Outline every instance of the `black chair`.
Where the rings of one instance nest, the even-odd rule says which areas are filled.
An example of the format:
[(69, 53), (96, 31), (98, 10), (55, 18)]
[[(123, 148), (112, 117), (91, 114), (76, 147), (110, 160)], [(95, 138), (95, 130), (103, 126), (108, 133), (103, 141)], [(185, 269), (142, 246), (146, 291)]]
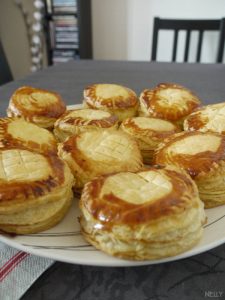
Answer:
[(0, 40), (0, 85), (1, 85), (13, 80), (12, 74), (9, 67), (2, 45)]
[[(152, 45), (152, 49), (151, 60), (155, 62), (157, 54), (157, 50), (158, 36), (159, 30), (173, 30), (174, 32), (172, 54), (172, 61), (174, 62), (176, 61), (178, 40), (178, 35), (180, 30), (186, 31), (186, 35), (184, 56), (183, 61), (188, 63), (188, 58), (190, 46), (190, 39), (192, 31), (198, 31), (199, 33), (198, 38), (196, 58), (196, 62), (200, 62), (203, 38), (204, 31), (219, 31), (222, 26), (222, 21), (218, 19), (216, 20), (195, 20), (189, 19), (191, 20), (167, 19), (163, 19), (156, 17), (154, 20), (154, 27)], [(222, 47), (223, 43), (222, 39), (224, 36), (221, 32), (220, 37), (220, 42), (218, 50), (216, 62), (222, 62), (223, 51)], [(224, 31), (224, 26), (223, 29)]]
[(225, 18), (223, 18), (222, 20), (221, 18), (220, 26), (220, 30), (219, 43), (218, 50), (217, 61), (218, 63), (222, 63), (223, 61), (224, 48), (225, 40)]

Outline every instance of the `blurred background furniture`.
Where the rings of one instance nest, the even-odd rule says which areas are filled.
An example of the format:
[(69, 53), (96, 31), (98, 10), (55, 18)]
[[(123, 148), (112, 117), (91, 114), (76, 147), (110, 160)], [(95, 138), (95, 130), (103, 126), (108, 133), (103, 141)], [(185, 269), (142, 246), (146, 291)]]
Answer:
[(0, 85), (1, 85), (13, 80), (12, 74), (7, 61), (2, 44), (0, 39)]
[(48, 63), (49, 65), (61, 62), (65, 62), (71, 59), (92, 59), (92, 42), (91, 19), (91, 0), (45, 0), (45, 11), (44, 20), (46, 31), (47, 53)]
[(222, 18), (220, 23), (220, 27), (219, 44), (218, 49), (217, 62), (221, 63), (222, 62), (223, 62), (224, 47), (225, 41), (225, 18)]
[(176, 62), (177, 56), (178, 44), (179, 32), (184, 31), (186, 32), (184, 52), (183, 58), (183, 62), (188, 62), (189, 55), (190, 51), (191, 32), (198, 31), (198, 36), (196, 56), (195, 62), (201, 62), (201, 57), (203, 40), (204, 32), (207, 31), (216, 31), (220, 32), (220, 34), (217, 52), (216, 62), (221, 63), (223, 58), (224, 32), (224, 19), (220, 20), (220, 19), (213, 20), (213, 19), (206, 20), (178, 19), (163, 19), (156, 17), (154, 19), (154, 24), (152, 44), (152, 51), (151, 60), (156, 62), (157, 58), (157, 54), (158, 40), (159, 31), (164, 30), (174, 30), (173, 42), (172, 53), (171, 61)]

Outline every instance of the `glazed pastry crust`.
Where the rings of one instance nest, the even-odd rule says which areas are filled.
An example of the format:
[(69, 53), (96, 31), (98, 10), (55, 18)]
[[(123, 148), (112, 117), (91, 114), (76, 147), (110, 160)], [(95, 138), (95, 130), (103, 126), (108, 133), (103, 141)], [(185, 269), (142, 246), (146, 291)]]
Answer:
[(189, 115), (184, 121), (184, 130), (187, 131), (193, 131), (210, 132), (214, 132), (219, 133), (225, 135), (225, 102), (221, 103), (219, 103), (205, 106), (197, 110)]
[(100, 131), (84, 132), (78, 135), (69, 137), (65, 142), (59, 145), (59, 156), (68, 163), (76, 180), (76, 188), (82, 188), (85, 183), (97, 176), (103, 174), (121, 171), (136, 171), (141, 169), (143, 165), (141, 154), (136, 142), (125, 133), (118, 131)]
[(0, 213), (4, 213), (7, 214), (13, 212), (18, 212), (29, 204), (31, 205), (39, 203), (43, 201), (45, 202), (45, 197), (49, 201), (54, 201), (54, 197), (48, 196), (52, 194), (50, 192), (63, 193), (60, 188), (65, 186), (65, 181), (71, 181), (71, 172), (65, 163), (55, 155), (48, 155), (40, 154), (26, 150), (16, 149), (12, 149), (8, 150), (0, 150), (0, 175), (1, 181), (0, 190), (1, 194), (0, 207)]
[(225, 185), (224, 181), (225, 175), (225, 137), (215, 133), (204, 133), (195, 131), (197, 132), (185, 132), (176, 134), (166, 139), (164, 143), (161, 144), (156, 153), (154, 163), (161, 165), (174, 165), (187, 171), (195, 181), (199, 189), (200, 197), (205, 203), (206, 208), (220, 205), (225, 203)]
[(118, 118), (110, 113), (105, 111), (90, 109), (77, 109), (68, 111), (60, 118), (55, 122), (54, 127), (54, 133), (56, 137), (59, 141), (64, 141), (68, 137), (75, 134), (78, 134), (84, 131), (100, 130), (111, 129), (117, 129), (118, 125)]
[(7, 149), (14, 148), (18, 148), (36, 151), (41, 153), (45, 153), (52, 152), (57, 153), (57, 144), (55, 139), (52, 133), (47, 130), (27, 121), (23, 118), (18, 118), (0, 118), (0, 149), (4, 148)]
[(202, 235), (202, 226), (206, 219), (203, 204), (199, 198), (197, 187), (193, 181), (186, 173), (175, 168), (159, 168), (157, 169), (152, 167), (145, 170), (134, 173), (124, 172), (99, 177), (87, 183), (82, 192), (80, 203), (80, 207), (82, 214), (80, 220), (82, 233), (87, 240), (97, 248), (102, 250), (108, 254), (127, 259), (139, 260), (154, 259), (175, 255), (188, 249), (198, 242)]
[(192, 112), (196, 108), (200, 105), (200, 99), (195, 95), (188, 89), (176, 84), (168, 83), (161, 83), (153, 89), (146, 89), (141, 93), (140, 98), (140, 106), (139, 115), (143, 116), (147, 116), (159, 118), (171, 121), (176, 123), (180, 125), (183, 123), (184, 118)]
[[(18, 214), (11, 215), (11, 218), (7, 218), (7, 222), (3, 224), (0, 224), (0, 230), (11, 233), (22, 234), (26, 234), (37, 233), (51, 228), (59, 223), (64, 217), (68, 211), (71, 205), (73, 196), (70, 190), (70, 194), (66, 195), (67, 197), (58, 201), (57, 206), (51, 203), (44, 205), (40, 205), (37, 207), (29, 210), (24, 213), (23, 212)], [(41, 221), (36, 219), (37, 215), (37, 211), (45, 212), (42, 216)], [(30, 213), (30, 218), (26, 219), (23, 217), (28, 214), (26, 213)], [(19, 224), (15, 224), (15, 219), (20, 220)], [(0, 217), (2, 220), (2, 215)]]
[(137, 142), (142, 154), (144, 162), (145, 164), (151, 163), (156, 149), (161, 142), (166, 138), (172, 134), (179, 132), (180, 128), (172, 123), (168, 121), (160, 119), (147, 117), (135, 117), (133, 118), (129, 118), (125, 120), (121, 123), (120, 129), (134, 138)]
[(131, 117), (136, 115), (139, 105), (139, 101), (137, 96), (135, 92), (128, 88), (120, 85), (112, 84), (94, 84), (85, 88), (84, 93), (84, 107), (103, 110), (108, 111), (113, 114), (114, 114), (118, 117), (120, 121), (124, 120), (126, 118)]
[(57, 223), (65, 214), (70, 205), (73, 196), (72, 187), (74, 179), (67, 165), (59, 158), (55, 155), (46, 155), (20, 149), (5, 149), (0, 151), (0, 193), (1, 197), (0, 202), (0, 229), (4, 231), (18, 233), (32, 233), (47, 229)]
[(54, 92), (37, 88), (29, 87), (30, 86), (25, 86), (16, 90), (11, 97), (7, 111), (7, 115), (10, 117), (24, 117), (26, 120), (36, 124), (41, 127), (48, 128), (52, 128), (56, 120), (65, 112), (66, 108), (65, 104), (64, 104), (60, 95)]

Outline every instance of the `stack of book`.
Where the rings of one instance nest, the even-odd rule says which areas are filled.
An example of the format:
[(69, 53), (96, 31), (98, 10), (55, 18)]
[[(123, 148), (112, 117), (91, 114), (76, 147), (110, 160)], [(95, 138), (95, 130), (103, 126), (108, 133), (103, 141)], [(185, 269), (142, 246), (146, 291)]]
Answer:
[(67, 61), (71, 59), (75, 59), (79, 58), (79, 33), (77, 21), (77, 0), (52, 0), (51, 4), (52, 14), (51, 12), (52, 19), (50, 23), (50, 34), (52, 54), (52, 62), (55, 63), (63, 62)]
[(91, 0), (68, 0), (44, 0), (45, 8), (44, 24), (46, 28), (47, 55), (49, 64), (63, 62), (73, 59), (86, 58), (92, 58), (91, 39)]
[(79, 59), (79, 53), (77, 51), (71, 50), (53, 50), (52, 60), (53, 64), (57, 64), (62, 62), (66, 62), (73, 59)]
[(52, 5), (54, 14), (55, 13), (73, 13), (77, 12), (77, 1), (75, 0), (52, 0)]
[(58, 17), (54, 17), (54, 27), (55, 43), (54, 47), (58, 49), (78, 49), (79, 47), (79, 37), (78, 32), (77, 19), (73, 16), (68, 16), (60, 17), (56, 16)]
[(53, 51), (53, 63), (60, 62), (68, 61), (69, 59), (73, 59), (78, 58), (79, 40), (79, 33), (77, 23), (77, 19), (73, 16), (65, 16), (63, 17), (55, 16), (53, 20), (54, 24), (54, 43), (53, 47), (56, 51)]

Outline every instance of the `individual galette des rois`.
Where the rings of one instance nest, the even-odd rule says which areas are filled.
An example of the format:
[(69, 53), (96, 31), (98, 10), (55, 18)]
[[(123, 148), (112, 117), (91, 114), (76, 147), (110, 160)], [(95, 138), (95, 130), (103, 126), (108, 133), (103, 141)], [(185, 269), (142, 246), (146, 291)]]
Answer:
[(169, 137), (158, 147), (154, 161), (156, 164), (163, 165), (174, 165), (187, 171), (197, 184), (201, 200), (204, 201), (206, 208), (212, 207), (225, 204), (225, 137), (222, 135), (214, 133), (204, 133), (196, 131), (191, 132), (182, 132)]
[(84, 97), (84, 102), (83, 100), (84, 107), (89, 108), (98, 109), (109, 112), (117, 116), (120, 122), (121, 121), (129, 117), (136, 116), (139, 105), (139, 101), (137, 96), (135, 92), (128, 88), (121, 85), (115, 84), (110, 84), (102, 83), (100, 84), (96, 84), (90, 85), (85, 88), (83, 93)]
[(68, 166), (56, 155), (45, 154), (23, 149), (15, 148), (9, 149), (0, 149), (0, 230), (13, 233), (20, 234), (34, 233), (49, 229), (62, 220), (70, 207), (73, 196), (72, 187), (74, 183), (74, 179)]
[(135, 117), (126, 119), (122, 122), (119, 129), (128, 134), (136, 140), (141, 151), (142, 156), (145, 164), (151, 164), (155, 151), (161, 142), (163, 142), (165, 138), (175, 133), (180, 132), (180, 128), (171, 122), (162, 119), (147, 117)]
[(180, 85), (172, 83), (160, 83), (155, 88), (143, 90), (140, 95), (140, 101), (139, 116), (145, 116), (154, 117), (164, 119), (172, 122), (182, 127), (184, 119), (188, 115), (201, 104), (200, 99), (190, 90)]
[(185, 251), (196, 245), (202, 236), (203, 232), (203, 225), (206, 219), (203, 202), (200, 200), (197, 187), (195, 183), (186, 172), (173, 167), (168, 167), (156, 168), (152, 167), (145, 170), (136, 172), (122, 172), (98, 177), (85, 184), (80, 201), (80, 208), (81, 212), (80, 223), (82, 233), (87, 240), (89, 242), (97, 248), (111, 255), (126, 259), (139, 260), (146, 260), (157, 259), (176, 255)]
[(44, 128), (52, 129), (56, 120), (66, 111), (66, 106), (61, 97), (58, 93), (51, 91), (27, 86), (23, 86), (15, 91), (11, 97), (8, 107), (7, 112), (8, 117), (24, 117), (26, 120), (36, 124), (37, 125)]
[(70, 167), (73, 174), (76, 180), (75, 183), (75, 188), (79, 189), (83, 188), (84, 184), (99, 175), (122, 171), (137, 171), (143, 168), (143, 163), (141, 153), (135, 140), (134, 140), (128, 135), (118, 130), (114, 130), (110, 131), (107, 130), (103, 131), (87, 131), (70, 137), (63, 143), (59, 144), (59, 154), (62, 159), (65, 160)]

